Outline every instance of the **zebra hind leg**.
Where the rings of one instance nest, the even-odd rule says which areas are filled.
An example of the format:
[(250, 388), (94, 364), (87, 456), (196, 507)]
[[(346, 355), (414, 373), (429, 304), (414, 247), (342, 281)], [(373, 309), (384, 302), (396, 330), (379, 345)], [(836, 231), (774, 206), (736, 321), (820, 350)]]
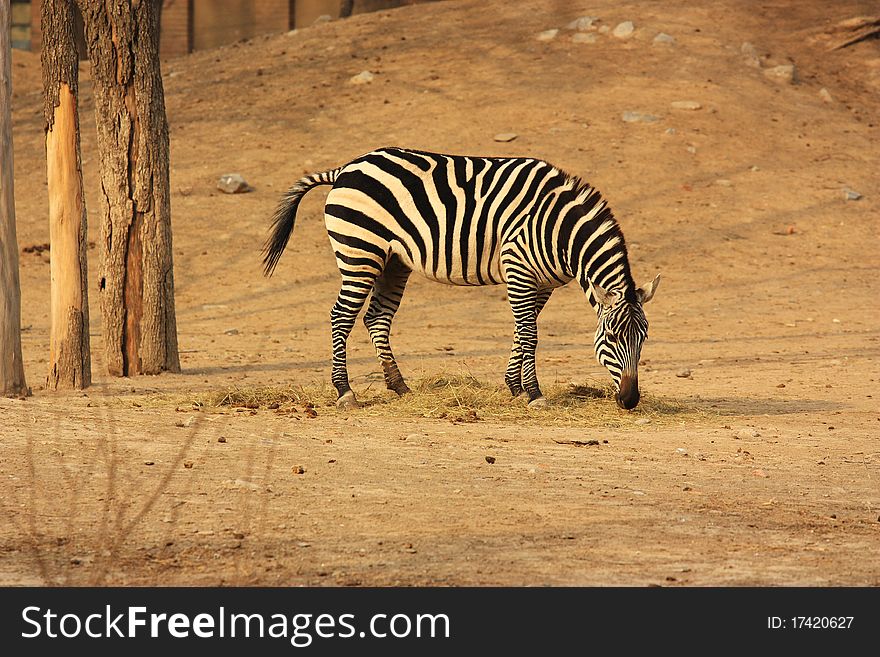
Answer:
[(338, 393), (337, 408), (344, 409), (357, 407), (358, 402), (350, 386), (347, 370), (346, 358), (347, 340), (350, 333), (372, 287), (375, 277), (359, 276), (344, 276), (342, 286), (336, 301), (330, 313), (333, 361), (331, 380)]
[(400, 372), (390, 345), (390, 334), (393, 318), (400, 304), (411, 271), (394, 257), (376, 281), (370, 304), (364, 318), (364, 323), (368, 330), (384, 372), (386, 387), (400, 395), (411, 392)]

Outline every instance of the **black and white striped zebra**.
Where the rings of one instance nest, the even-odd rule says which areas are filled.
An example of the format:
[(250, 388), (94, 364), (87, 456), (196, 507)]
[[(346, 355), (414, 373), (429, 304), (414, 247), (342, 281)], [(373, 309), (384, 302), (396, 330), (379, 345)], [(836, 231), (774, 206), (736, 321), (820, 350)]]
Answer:
[(526, 158), (491, 158), (448, 155), (386, 147), (362, 156), (341, 167), (302, 178), (286, 193), (275, 214), (272, 232), (264, 248), (264, 271), (271, 276), (291, 235), (299, 202), (307, 191), (317, 185), (333, 185), (325, 203), (325, 223), (342, 278), (340, 293), (331, 311), (333, 361), (332, 376), (340, 408), (356, 405), (346, 369), (346, 341), (360, 311), (372, 293), (364, 321), (383, 367), (387, 387), (402, 395), (409, 390), (398, 368), (389, 341), (392, 320), (398, 308), (410, 273), (415, 270), (433, 281), (455, 285), (506, 285), (515, 323), (514, 339), (505, 379), (514, 397), (527, 392), (530, 407), (546, 405), (536, 376), (537, 318), (554, 289), (576, 279), (597, 311), (598, 323), (594, 343), (597, 360), (608, 369), (615, 384), (617, 404), (629, 410), (639, 402), (637, 366), (648, 326), (642, 306), (653, 297), (660, 279), (638, 288), (631, 275), (624, 239), (618, 224), (598, 191), (542, 160)]

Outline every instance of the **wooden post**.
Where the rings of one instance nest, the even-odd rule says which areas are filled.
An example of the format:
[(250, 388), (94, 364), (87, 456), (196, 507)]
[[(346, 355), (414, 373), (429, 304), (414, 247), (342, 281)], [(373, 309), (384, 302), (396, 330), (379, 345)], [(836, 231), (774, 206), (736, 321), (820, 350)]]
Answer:
[(21, 345), (21, 312), (18, 248), (15, 221), (13, 172), (13, 154), (11, 108), (11, 48), (10, 37), (11, 21), (10, 0), (0, 0), (0, 394), (7, 396), (29, 395), (24, 374)]
[(110, 374), (120, 376), (180, 371), (175, 315), (170, 212), (169, 141), (158, 50), (159, 18), (154, 1), (122, 0), (78, 0), (84, 21), (94, 84), (102, 185), (101, 236), (98, 249), (101, 257), (98, 288), (101, 305), (106, 360)]
[(45, 99), (47, 174), (49, 199), (51, 299), (50, 355), (47, 385), (50, 389), (67, 388), (82, 389), (91, 384), (87, 272), (87, 219), (83, 193), (77, 101), (78, 87), (78, 57), (74, 31), (74, 0), (42, 0), (42, 43), (41, 56)]

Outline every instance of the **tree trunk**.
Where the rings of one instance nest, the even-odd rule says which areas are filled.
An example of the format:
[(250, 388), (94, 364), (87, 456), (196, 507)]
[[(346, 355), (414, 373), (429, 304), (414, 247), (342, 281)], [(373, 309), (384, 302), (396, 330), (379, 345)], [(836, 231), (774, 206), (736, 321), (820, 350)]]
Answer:
[(77, 103), (78, 87), (78, 56), (74, 32), (74, 0), (42, 0), (41, 26), (42, 38), (41, 56), (45, 99), (47, 172), (49, 197), (51, 298), (50, 357), (47, 384), (50, 389), (67, 388), (83, 389), (91, 384), (87, 274), (87, 222), (83, 191)]
[(158, 54), (158, 14), (153, 1), (145, 0), (78, 0), (83, 15), (95, 89), (99, 152), (101, 156), (102, 200), (99, 289), (107, 365), (110, 374), (120, 376), (180, 371), (175, 318), (169, 188), (169, 140)]
[(340, 5), (340, 18), (347, 18), (351, 16), (353, 11), (354, 0), (341, 0)]
[(7, 396), (25, 395), (29, 393), (25, 381), (21, 345), (21, 312), (18, 249), (15, 223), (11, 105), (12, 96), (11, 85), (11, 45), (10, 41), (11, 17), (9, 0), (0, 0), (0, 394)]

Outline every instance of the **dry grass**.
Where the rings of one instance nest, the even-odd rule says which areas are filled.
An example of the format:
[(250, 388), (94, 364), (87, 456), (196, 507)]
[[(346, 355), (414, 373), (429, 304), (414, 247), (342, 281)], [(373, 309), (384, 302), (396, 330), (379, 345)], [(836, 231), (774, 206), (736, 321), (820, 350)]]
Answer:
[(336, 392), (328, 385), (263, 387), (249, 388), (240, 387), (207, 393), (184, 401), (206, 410), (227, 408), (273, 410), (278, 413), (303, 413), (310, 415), (329, 413), (352, 413), (370, 417), (408, 417), (446, 419), (455, 423), (480, 421), (538, 425), (621, 428), (633, 425), (640, 420), (650, 420), (651, 424), (676, 425), (708, 420), (710, 413), (682, 401), (645, 395), (637, 408), (632, 411), (620, 410), (615, 403), (611, 386), (595, 387), (587, 385), (554, 385), (545, 390), (548, 406), (541, 410), (528, 409), (525, 398), (512, 399), (506, 387), (487, 384), (469, 375), (443, 375), (417, 380), (412, 386), (413, 393), (400, 397), (386, 390), (382, 384), (355, 390), (361, 405), (359, 409), (339, 412), (335, 407)]

